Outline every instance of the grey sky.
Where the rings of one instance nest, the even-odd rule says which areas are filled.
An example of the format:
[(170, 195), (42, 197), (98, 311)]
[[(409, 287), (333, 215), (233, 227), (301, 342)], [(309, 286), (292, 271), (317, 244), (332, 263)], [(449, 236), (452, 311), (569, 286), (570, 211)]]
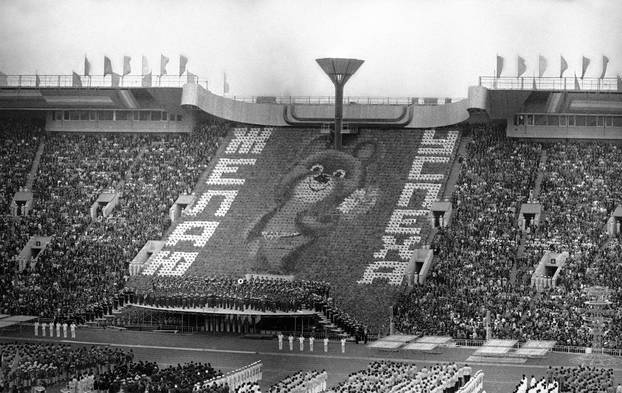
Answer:
[(155, 73), (159, 73), (159, 54), (163, 53), (171, 58), (168, 73), (176, 73), (180, 52), (189, 57), (188, 70), (209, 81), (211, 90), (222, 93), (222, 73), (226, 70), (233, 95), (328, 95), (332, 93), (331, 84), (315, 63), (314, 58), (331, 56), (360, 58), (366, 61), (346, 89), (346, 95), (385, 96), (466, 96), (467, 87), (477, 83), (477, 76), (493, 74), (496, 53), (506, 57), (505, 75), (515, 74), (517, 53), (526, 58), (529, 76), (536, 72), (538, 53), (549, 59), (548, 77), (558, 75), (560, 53), (565, 56), (569, 64), (568, 76), (580, 71), (582, 54), (593, 59), (587, 75), (600, 76), (602, 54), (610, 58), (608, 77), (622, 72), (622, 0), (466, 0), (462, 1), (414, 0), (377, 1), (363, 0), (209, 0), (205, 1), (153, 0), (49, 0), (0, 0), (0, 71), (9, 74), (70, 74), (73, 69), (82, 73), (84, 53), (91, 59), (94, 74), (103, 74), (103, 55), (111, 56), (116, 71), (120, 73), (123, 55), (132, 56), (133, 73), (139, 73), (141, 55), (146, 54)]

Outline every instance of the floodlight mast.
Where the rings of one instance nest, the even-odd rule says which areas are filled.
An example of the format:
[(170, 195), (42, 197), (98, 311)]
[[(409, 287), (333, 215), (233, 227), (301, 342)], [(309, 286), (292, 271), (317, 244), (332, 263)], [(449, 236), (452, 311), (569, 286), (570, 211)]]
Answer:
[(343, 93), (345, 84), (364, 62), (363, 60), (343, 58), (324, 58), (315, 60), (332, 81), (335, 87), (335, 116), (334, 139), (334, 147), (337, 151), (341, 149), (342, 140), (343, 104)]

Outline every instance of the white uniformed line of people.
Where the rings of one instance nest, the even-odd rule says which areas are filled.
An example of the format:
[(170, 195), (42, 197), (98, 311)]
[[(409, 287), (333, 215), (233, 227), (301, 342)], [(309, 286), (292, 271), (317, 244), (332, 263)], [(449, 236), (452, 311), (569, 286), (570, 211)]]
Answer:
[(61, 338), (61, 330), (62, 332), (62, 338), (68, 338), (68, 330), (70, 331), (71, 339), (76, 339), (76, 325), (73, 321), (70, 325), (66, 322), (63, 323), (57, 322), (56, 323), (52, 322), (47, 323), (43, 322), (35, 321), (34, 326), (34, 335), (39, 337), (39, 329), (41, 326), (41, 337), (45, 337), (49, 335), (49, 337), (55, 337)]
[(455, 363), (437, 364), (419, 369), (414, 363), (382, 360), (371, 362), (366, 369), (350, 374), (347, 379), (326, 392), (332, 393), (363, 392), (392, 393), (456, 393), (470, 381), (472, 369), (467, 366), (460, 367)]
[[(290, 334), (287, 338), (289, 346), (289, 351), (294, 351), (294, 343), (297, 339), (299, 345), (298, 346), (300, 352), (304, 351), (305, 341), (309, 342), (308, 343), (308, 347), (310, 352), (314, 352), (314, 343), (316, 339), (313, 335), (306, 338), (302, 334), (296, 338)], [(278, 349), (282, 351), (285, 337), (280, 331), (277, 335), (278, 345)], [(330, 340), (326, 337), (322, 338), (324, 352), (328, 352), (328, 348)], [(342, 353), (345, 353), (346, 345), (346, 338), (342, 338), (339, 340), (340, 344)]]
[(324, 370), (321, 371), (311, 370), (309, 371), (300, 371), (288, 377), (283, 379), (270, 387), (268, 393), (318, 393), (326, 391), (327, 379), (327, 372)]

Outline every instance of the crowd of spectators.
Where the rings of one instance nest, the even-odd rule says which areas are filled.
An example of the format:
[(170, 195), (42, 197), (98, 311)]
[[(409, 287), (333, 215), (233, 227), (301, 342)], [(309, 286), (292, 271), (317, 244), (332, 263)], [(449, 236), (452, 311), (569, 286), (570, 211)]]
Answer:
[(314, 370), (309, 371), (300, 371), (283, 379), (270, 387), (269, 393), (319, 393), (326, 390), (327, 372), (324, 370), (320, 371)]
[(132, 361), (134, 354), (115, 348), (101, 346), (81, 347), (73, 347), (68, 345), (54, 344), (7, 343), (1, 343), (0, 348), (1, 359), (0, 370), (0, 392), (9, 392), (13, 393), (30, 392), (33, 386), (49, 386), (96, 373), (103, 373)]
[(432, 245), (436, 262), (425, 283), (402, 295), (394, 308), (397, 330), (433, 335), (450, 335), (455, 338), (480, 339), (485, 336), (485, 318), (487, 309), (491, 312), (495, 332), (498, 336), (505, 330), (513, 330), (523, 317), (515, 312), (513, 305), (523, 297), (517, 295), (524, 284), (513, 276), (524, 261), (516, 257), (521, 235), (516, 223), (516, 218), (521, 202), (526, 202), (535, 183), (541, 146), (537, 144), (515, 142), (505, 138), (502, 129), (488, 129), (473, 135), (474, 139), (467, 147), (467, 156), (463, 161), (459, 180), (453, 193), (452, 202), (454, 207), (451, 225), (438, 231)]
[[(616, 207), (622, 205), (622, 149), (619, 145), (604, 143), (557, 143), (547, 148), (548, 155), (540, 199), (546, 213), (539, 226), (535, 227), (527, 243), (527, 249), (532, 250), (532, 264), (537, 263), (537, 257), (545, 250), (568, 252), (569, 256), (561, 272), (558, 284), (561, 288), (558, 301), (569, 306), (570, 312), (565, 318), (572, 319), (576, 325), (581, 323), (583, 303), (586, 299), (586, 288), (593, 286), (606, 286), (612, 290), (612, 322), (608, 327), (603, 341), (606, 347), (622, 348), (620, 297), (622, 289), (622, 250), (620, 234), (615, 238), (610, 238), (605, 229), (605, 224)], [(589, 343), (591, 339), (589, 334), (584, 334), (583, 341)]]
[[(191, 193), (194, 185), (209, 163), (227, 129), (227, 124), (211, 121), (190, 134), (160, 135), (86, 134), (74, 133), (41, 135), (44, 148), (34, 183), (34, 206), (28, 217), (3, 217), (1, 257), (0, 313), (24, 314), (53, 319), (57, 322), (84, 322), (105, 316), (123, 302), (124, 295), (118, 292), (126, 286), (128, 264), (148, 239), (161, 239), (170, 225), (169, 208), (181, 193)], [(347, 332), (363, 337), (364, 327), (328, 299), (327, 287), (310, 289), (307, 284), (292, 287), (278, 283), (267, 283), (260, 286), (239, 285), (229, 278), (226, 285), (197, 286), (190, 288), (187, 283), (177, 289), (161, 281), (156, 294), (152, 285), (144, 296), (137, 287), (136, 299), (147, 303), (188, 306), (202, 302), (197, 297), (200, 291), (206, 303), (239, 309), (248, 305), (258, 309), (290, 311), (308, 306), (324, 311), (332, 322)], [(51, 236), (51, 243), (37, 257), (36, 262), (21, 271), (14, 259), (32, 235)], [(105, 219), (98, 209), (96, 221), (90, 216), (90, 207), (102, 191), (119, 192), (119, 203)], [(22, 172), (29, 170), (38, 144), (33, 137), (26, 150), (13, 143), (17, 162), (24, 161)], [(7, 134), (16, 134), (26, 122), (8, 125)], [(26, 176), (21, 172), (17, 178)]]
[(331, 393), (362, 392), (376, 392), (380, 393), (387, 392), (397, 393), (404, 392), (420, 392), (443, 393), (455, 392), (471, 378), (471, 369), (468, 365), (461, 367), (454, 363), (437, 364), (419, 369), (415, 364), (395, 361), (373, 361), (366, 369), (350, 374), (346, 380), (326, 392)]
[(36, 221), (21, 216), (17, 217), (11, 217), (9, 207), (15, 193), (26, 186), (28, 175), (31, 169), (36, 152), (43, 137), (40, 122), (25, 119), (4, 118), (0, 120), (0, 288), (5, 288), (10, 285), (13, 268), (12, 258), (19, 253), (29, 238), (28, 234), (36, 229)]
[[(549, 382), (553, 381), (557, 383), (560, 393), (568, 392), (579, 393), (606, 393), (615, 391), (615, 377), (614, 370), (610, 368), (608, 369), (581, 365), (577, 367), (553, 367), (549, 366), (545, 380)], [(618, 389), (622, 390), (619, 385)], [(532, 376), (532, 381), (535, 379)]]
[[(155, 362), (135, 361), (133, 352), (105, 346), (74, 346), (58, 344), (3, 343), (0, 346), (1, 361), (0, 366), (0, 392), (19, 393), (26, 393), (36, 386), (50, 387), (64, 384), (72, 393), (99, 392), (120, 393), (118, 392), (137, 393), (151, 392), (156, 393), (192, 393), (196, 386), (201, 386), (200, 393), (234, 393), (225, 382), (203, 386), (202, 382), (213, 380), (224, 375), (220, 371), (213, 368), (210, 363), (192, 362), (161, 368)], [(253, 392), (257, 385), (250, 383), (238, 387), (234, 392)]]
[[(83, 322), (106, 315), (128, 298), (122, 288), (133, 288), (129, 295), (140, 304), (183, 307), (220, 307), (291, 311), (307, 306), (323, 311), (330, 320), (360, 340), (366, 336), (364, 326), (334, 305), (324, 284), (286, 284), (251, 280), (240, 283), (230, 278), (133, 278), (128, 282), (127, 265), (148, 239), (161, 239), (170, 225), (168, 210), (179, 194), (189, 193), (205, 169), (227, 128), (225, 124), (209, 123), (188, 135), (97, 135), (75, 134), (40, 135), (36, 123), (3, 121), (0, 128), (3, 178), (0, 205), (6, 214), (11, 196), (24, 181), (39, 143), (44, 142), (45, 148), (34, 183), (35, 203), (28, 217), (0, 216), (0, 313), (27, 314), (63, 321)], [(585, 346), (592, 341), (589, 327), (582, 315), (588, 286), (606, 284), (612, 289), (613, 315), (604, 337), (605, 347), (622, 347), (622, 319), (621, 238), (608, 238), (603, 225), (615, 207), (622, 204), (622, 150), (618, 145), (598, 143), (560, 143), (543, 145), (506, 139), (503, 127), (492, 127), (472, 136), (452, 200), (454, 208), (451, 227), (440, 230), (432, 243), (436, 262), (426, 282), (400, 297), (394, 309), (397, 330), (425, 334), (447, 334), (459, 339), (483, 339), (488, 315), (491, 334), (497, 338), (553, 339), (564, 345)], [(543, 253), (549, 250), (570, 254), (556, 287), (536, 292), (528, 280)], [(538, 198), (545, 212), (540, 223), (522, 233), (517, 226), (518, 208), (532, 196), (542, 152), (546, 153), (546, 163), (540, 170), (542, 181)], [(53, 236), (50, 245), (37, 258), (37, 263), (21, 272), (14, 258), (31, 235)], [(110, 189), (120, 193), (120, 202), (109, 217), (92, 220), (88, 209), (102, 191)]]
[[(221, 372), (213, 368), (210, 363), (192, 362), (161, 368), (154, 362), (145, 362), (141, 361), (124, 364), (108, 372), (103, 373), (96, 377), (94, 383), (95, 389), (116, 393), (120, 391), (132, 393), (142, 393), (146, 391), (154, 393), (192, 393), (195, 384), (221, 376)], [(215, 386), (214, 388), (204, 393), (227, 393), (229, 388), (222, 386)]]
[[(620, 239), (610, 239), (605, 230), (605, 224), (612, 211), (622, 200), (622, 149), (615, 145), (570, 143), (540, 144), (510, 140), (503, 135), (503, 130), (488, 129), (482, 133), (475, 133), (453, 196), (454, 211), (450, 227), (441, 229), (432, 243), (436, 262), (426, 282), (401, 296), (394, 310), (398, 330), (431, 335), (449, 335), (458, 339), (484, 339), (486, 335), (486, 317), (488, 313), (490, 332), (494, 338), (556, 340), (560, 345), (586, 346), (591, 344), (590, 322), (584, 319), (586, 295), (585, 288), (594, 285), (607, 285), (613, 290), (614, 314), (605, 337), (605, 347), (622, 347), (619, 304), (621, 257)], [(541, 257), (548, 250), (571, 253), (556, 287), (538, 291), (531, 286), (530, 279)], [(546, 166), (539, 168), (542, 178), (541, 191), (537, 198), (543, 205), (544, 214), (540, 225), (531, 225), (524, 234), (518, 228), (518, 214), (521, 204), (532, 199), (542, 152), (546, 154)]]
[[(107, 314), (115, 303), (119, 303), (119, 291), (124, 288), (130, 261), (148, 239), (160, 239), (170, 224), (168, 210), (179, 194), (189, 192), (216, 150), (227, 129), (226, 123), (206, 123), (190, 134), (163, 135), (73, 134), (54, 134), (43, 137), (45, 146), (33, 188), (35, 201), (31, 215), (24, 217), (2, 216), (0, 278), (0, 312), (7, 314), (25, 314), (60, 320), (73, 320), (81, 322)], [(38, 255), (36, 263), (21, 272), (14, 259), (31, 235), (51, 236), (51, 242), (45, 250)], [(90, 206), (105, 189), (121, 193), (120, 203), (110, 216), (93, 221), (90, 215)]]
[(34, 157), (39, 146), (42, 135), (42, 124), (35, 120), (7, 118), (2, 118), (0, 121), (0, 215), (4, 215), (9, 213), (9, 205), (14, 195), (18, 190), (26, 185), (28, 174), (31, 169)]

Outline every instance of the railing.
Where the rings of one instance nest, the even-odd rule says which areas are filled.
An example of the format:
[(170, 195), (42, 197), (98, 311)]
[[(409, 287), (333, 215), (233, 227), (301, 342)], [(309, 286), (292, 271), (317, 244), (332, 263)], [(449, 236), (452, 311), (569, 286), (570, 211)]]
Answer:
[[(589, 347), (582, 347), (563, 345), (555, 345), (551, 350), (552, 352), (565, 353), (583, 354), (588, 352)], [(468, 347), (475, 348), (483, 346), (486, 340), (460, 339), (454, 339), (456, 346)], [(622, 357), (622, 349), (612, 348), (601, 348), (603, 349), (591, 353), (598, 353), (609, 354), (607, 355)], [(524, 344), (519, 342), (515, 346), (516, 349), (520, 348)]]
[[(207, 81), (200, 81), (199, 78), (193, 75), (189, 76), (165, 75), (161, 76), (155, 75), (151, 77), (151, 83), (146, 83), (145, 77), (141, 75), (128, 75), (118, 78), (118, 85), (114, 84), (113, 77), (110, 75), (105, 76), (101, 75), (95, 75), (91, 76), (79, 76), (80, 83), (83, 88), (127, 87), (181, 87), (188, 83), (203, 83), (207, 85)], [(73, 75), (8, 75), (4, 76), (0, 76), (0, 87), (47, 88), (76, 88)]]
[[(78, 76), (82, 88), (137, 87), (181, 87), (188, 83), (204, 85), (207, 89), (208, 82), (194, 75), (187, 76), (167, 75), (152, 75), (149, 84), (144, 75), (129, 75), (113, 79), (111, 75), (104, 76), (100, 75)], [(77, 88), (73, 75), (0, 75), (0, 87), (21, 88)], [(440, 105), (458, 101), (465, 98), (433, 97), (376, 97), (350, 96), (344, 98), (344, 103), (349, 104), (384, 105)], [(239, 96), (223, 95), (236, 101), (251, 103), (286, 104), (334, 104), (334, 96)], [(221, 94), (217, 90), (215, 94)]]
[(479, 393), (483, 391), (484, 374), (482, 370), (479, 370), (467, 383), (458, 390), (458, 393)]
[[(446, 103), (455, 102), (461, 98), (441, 98), (435, 97), (431, 98), (405, 97), (376, 97), (350, 96), (343, 99), (345, 104), (387, 105), (442, 105)], [(283, 97), (271, 96), (232, 96), (228, 98), (238, 101), (252, 103), (292, 104), (334, 104), (334, 96), (287, 96)]]
[(454, 339), (454, 341), (457, 346), (472, 347), (480, 347), (484, 345), (485, 341), (485, 340), (464, 339)]
[[(535, 85), (535, 89), (550, 90), (575, 90), (575, 77), (565, 77), (561, 78), (553, 77), (543, 77), (539, 78), (535, 77), (506, 77), (480, 76), (478, 85), (491, 89), (528, 90), (533, 90)], [(583, 79), (577, 79), (579, 90), (602, 91), (622, 91), (622, 82), (616, 78), (585, 78)]]
[(230, 391), (235, 391), (236, 388), (246, 383), (252, 382), (256, 382), (262, 379), (262, 361), (258, 361), (253, 363), (219, 377), (196, 384), (193, 390), (196, 391), (200, 390), (200, 387), (204, 385), (211, 386), (220, 386), (226, 383), (229, 387)]

